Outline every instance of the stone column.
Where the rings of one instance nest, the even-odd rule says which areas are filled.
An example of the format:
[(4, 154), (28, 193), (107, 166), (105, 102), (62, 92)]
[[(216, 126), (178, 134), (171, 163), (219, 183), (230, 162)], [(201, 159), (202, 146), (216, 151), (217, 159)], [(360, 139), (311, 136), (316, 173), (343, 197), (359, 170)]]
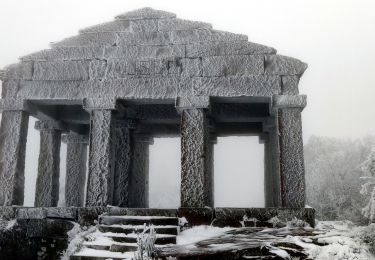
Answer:
[(113, 205), (121, 207), (128, 207), (129, 203), (129, 192), (132, 156), (133, 156), (131, 137), (131, 132), (135, 125), (133, 121), (129, 120), (116, 120), (114, 129), (115, 141), (114, 145), (115, 153), (115, 163), (114, 182)]
[(153, 143), (153, 138), (148, 135), (134, 134), (133, 137), (133, 156), (131, 173), (130, 177), (129, 196), (129, 207), (140, 208), (147, 208), (149, 200), (149, 145)]
[(86, 206), (106, 206), (112, 204), (113, 190), (113, 182), (114, 162), (112, 146), (113, 137), (112, 126), (112, 111), (107, 109), (95, 110), (97, 109), (91, 111), (90, 130), (89, 153), (89, 168), (86, 199)]
[(28, 122), (29, 118), (27, 113), (21, 110), (16, 111), (6, 111), (2, 112), (1, 126), (0, 131), (0, 206), (23, 205), (24, 199), (24, 177), (25, 157), (28, 126)]
[(35, 198), (34, 207), (56, 207), (59, 199), (59, 191), (60, 157), (61, 135), (62, 128), (55, 121), (37, 121), (34, 128), (40, 131), (40, 147), (38, 165), (38, 173), (36, 185)]
[(66, 170), (65, 185), (65, 206), (69, 207), (73, 206), (76, 207), (80, 207), (84, 206), (84, 195), (86, 175), (87, 149), (88, 140), (87, 136), (77, 134), (72, 132), (68, 134), (62, 136), (62, 141), (67, 144)]
[(209, 150), (209, 136), (208, 127), (205, 108), (191, 108), (182, 110), (181, 119), (181, 207), (199, 207), (212, 206), (211, 193), (212, 195), (212, 183), (210, 174), (209, 159), (210, 161)]
[(277, 111), (278, 119), (278, 125), (280, 157), (280, 177), (281, 203), (283, 207), (292, 207), (299, 208), (305, 206), (305, 175), (303, 151), (301, 112), (306, 105), (306, 96), (300, 95), (295, 95), (291, 96), (285, 95), (276, 95), (273, 99), (273, 107), (279, 111)]

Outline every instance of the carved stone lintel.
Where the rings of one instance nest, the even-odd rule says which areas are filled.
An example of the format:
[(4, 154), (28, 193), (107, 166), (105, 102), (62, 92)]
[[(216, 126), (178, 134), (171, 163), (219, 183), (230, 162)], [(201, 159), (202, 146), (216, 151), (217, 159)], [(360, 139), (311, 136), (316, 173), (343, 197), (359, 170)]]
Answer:
[(42, 121), (36, 121), (35, 124), (34, 128), (37, 130), (42, 131), (55, 130), (64, 131), (65, 129), (65, 127), (61, 122), (49, 120), (50, 121), (44, 120)]

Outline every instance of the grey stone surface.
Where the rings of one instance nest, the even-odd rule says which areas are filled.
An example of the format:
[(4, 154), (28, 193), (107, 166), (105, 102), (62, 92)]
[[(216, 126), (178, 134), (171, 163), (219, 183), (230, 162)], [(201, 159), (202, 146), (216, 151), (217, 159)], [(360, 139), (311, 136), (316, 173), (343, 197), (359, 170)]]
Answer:
[(40, 132), (40, 147), (38, 163), (38, 172), (36, 184), (34, 207), (56, 207), (59, 199), (59, 186), (60, 164), (61, 129), (56, 128), (54, 125), (47, 122), (40, 123), (36, 123), (36, 127)]
[[(9, 205), (22, 202), (24, 155), (27, 126), (27, 112), (41, 120), (51, 120), (47, 127), (42, 121), (35, 126), (44, 133), (40, 157), (44, 168), (38, 179), (38, 188), (41, 205), (55, 205), (56, 193), (57, 132), (63, 130), (87, 135), (90, 131), (89, 173), (86, 205), (91, 206), (104, 206), (110, 204), (122, 206), (147, 207), (148, 143), (137, 138), (136, 145), (132, 146), (133, 134), (153, 136), (178, 136), (181, 131), (182, 147), (182, 166), (181, 201), (183, 206), (199, 207), (210, 206), (213, 202), (213, 151), (209, 136), (237, 134), (268, 134), (266, 150), (267, 205), (293, 207), (302, 207), (304, 203), (304, 176), (301, 131), (300, 111), (306, 104), (306, 97), (298, 93), (298, 82), (308, 65), (296, 59), (276, 54), (276, 50), (270, 47), (250, 42), (245, 35), (215, 30), (207, 23), (177, 19), (173, 13), (145, 8), (120, 15), (113, 21), (85, 28), (77, 35), (52, 44), (50, 49), (44, 50), (22, 57), (20, 63), (10, 66), (0, 73), (3, 88), (0, 109), (4, 110), (0, 142), (0, 177), (6, 181), (0, 184), (0, 205)], [(84, 161), (84, 144), (75, 140), (69, 140), (67, 195), (68, 205), (82, 205)], [(113, 125), (113, 121), (129, 120), (137, 121), (137, 127), (131, 130)], [(270, 120), (275, 120), (271, 126), (264, 124)]]
[(113, 192), (113, 178), (114, 166), (112, 146), (113, 137), (112, 112), (111, 110), (93, 110), (91, 113), (91, 123), (89, 154), (89, 169), (87, 185), (86, 202), (86, 206), (104, 206), (112, 204)]
[(78, 207), (80, 206), (84, 206), (84, 190), (86, 178), (87, 147), (88, 141), (88, 137), (72, 133), (63, 136), (63, 141), (67, 142), (66, 172), (65, 183), (65, 204), (67, 207), (74, 206)]
[(136, 59), (134, 58), (142, 59), (149, 59), (164, 58), (181, 57), (185, 57), (185, 46), (181, 45), (150, 46), (146, 45), (128, 45), (130, 46), (123, 47), (119, 46), (115, 47), (106, 47), (105, 50), (104, 57), (108, 59), (112, 58)]
[(306, 95), (292, 95), (294, 96), (286, 95), (276, 95), (274, 96), (273, 97), (273, 107), (276, 108), (298, 108), (303, 109), (306, 105)]
[(132, 150), (131, 135), (131, 129), (134, 127), (131, 121), (126, 121), (117, 121), (114, 127), (114, 135), (115, 141), (114, 145), (115, 153), (115, 163), (114, 182), (113, 205), (121, 207), (127, 207), (129, 203), (129, 190), (131, 170), (131, 165), (133, 154)]
[(302, 127), (301, 118), (301, 112), (299, 108), (284, 108), (278, 110), (278, 126), (279, 134), (280, 156), (280, 172), (281, 202), (283, 207), (294, 207), (296, 208), (305, 206), (305, 177), (303, 153)]
[(263, 54), (267, 54), (276, 53), (276, 50), (270, 47), (250, 42), (243, 41), (233, 42), (228, 42), (222, 41), (224, 42), (197, 43), (193, 43), (186, 46), (186, 53), (187, 57), (203, 57), (214, 56), (237, 55), (244, 55)]
[(133, 135), (133, 157), (131, 169), (129, 191), (129, 207), (138, 208), (144, 208), (148, 207), (148, 201), (149, 197), (148, 194), (149, 176), (149, 146), (153, 140), (150, 136), (142, 135)]
[(257, 55), (238, 55), (234, 56), (220, 56), (206, 57), (202, 58), (202, 68), (204, 77), (220, 76), (235, 75), (255, 75), (264, 73), (264, 57)]
[(26, 145), (28, 126), (28, 115), (22, 111), (5, 111), (2, 113), (0, 133), (0, 206), (23, 205), (24, 195), (23, 191), (24, 189), (24, 178), (25, 156)]
[(160, 10), (157, 10), (147, 7), (139, 9), (133, 11), (127, 12), (123, 14), (116, 16), (116, 19), (129, 20), (148, 19), (155, 19), (170, 18), (174, 18), (177, 16), (173, 13), (172, 13)]
[(56, 47), (52, 49), (48, 49), (42, 50), (19, 58), (23, 61), (51, 61), (78, 60), (99, 59), (103, 58), (104, 51), (104, 47), (98, 46), (100, 47)]
[(158, 30), (161, 31), (184, 30), (203, 29), (211, 29), (212, 25), (208, 23), (179, 19), (160, 19), (162, 20), (158, 20)]
[(307, 68), (307, 64), (297, 59), (292, 58), (290, 57), (279, 55), (267, 55), (269, 56), (265, 56), (265, 71), (267, 74), (284, 75), (302, 75)]
[(211, 188), (208, 181), (207, 175), (210, 174), (207, 161), (208, 160), (207, 151), (209, 142), (209, 138), (206, 115), (204, 109), (187, 109), (182, 111), (181, 128), (181, 207), (202, 207), (209, 206), (209, 197), (211, 193)]
[(244, 77), (246, 76), (238, 77), (240, 76), (222, 77), (195, 77), (192, 82), (193, 94), (200, 96), (217, 96), (224, 97), (247, 96), (261, 96), (270, 97), (276, 94), (280, 93), (281, 89), (280, 82), (280, 78), (276, 76), (258, 75)]

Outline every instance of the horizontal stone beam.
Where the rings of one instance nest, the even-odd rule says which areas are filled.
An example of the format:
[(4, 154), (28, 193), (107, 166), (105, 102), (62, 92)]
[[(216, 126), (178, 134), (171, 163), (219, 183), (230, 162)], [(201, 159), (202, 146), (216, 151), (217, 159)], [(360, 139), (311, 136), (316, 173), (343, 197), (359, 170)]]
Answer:
[(56, 121), (49, 120), (51, 121), (36, 121), (35, 124), (34, 128), (37, 130), (58, 130), (62, 131), (66, 130), (66, 128), (64, 124), (60, 122)]
[(87, 144), (89, 141), (89, 139), (87, 135), (71, 134), (66, 134), (62, 136), (62, 142), (65, 143), (80, 143)]
[(84, 109), (89, 111), (96, 110), (116, 110), (117, 108), (117, 102), (115, 98), (109, 97), (107, 98), (85, 98), (83, 101), (83, 107)]
[(306, 105), (307, 103), (306, 99), (307, 99), (306, 95), (295, 95), (291, 96), (287, 95), (276, 95), (272, 97), (273, 103), (273, 108), (277, 109), (282, 108), (299, 108), (303, 109)]

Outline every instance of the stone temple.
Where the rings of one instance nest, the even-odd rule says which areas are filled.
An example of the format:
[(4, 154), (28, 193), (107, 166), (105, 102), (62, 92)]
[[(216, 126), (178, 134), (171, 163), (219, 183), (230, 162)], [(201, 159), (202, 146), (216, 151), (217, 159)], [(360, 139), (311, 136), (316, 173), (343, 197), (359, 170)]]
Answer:
[[(78, 35), (51, 44), (50, 48), (20, 58), (20, 62), (1, 71), (2, 89), (1, 109), (2, 113), (0, 141), (0, 199), (1, 211), (16, 218), (33, 218), (28, 212), (41, 210), (47, 220), (51, 211), (65, 216), (67, 211), (77, 220), (83, 213), (95, 209), (98, 214), (107, 210), (106, 205), (112, 205), (127, 209), (141, 208), (148, 211), (148, 148), (154, 137), (172, 136), (181, 137), (181, 208), (175, 210), (178, 215), (194, 216), (195, 220), (209, 218), (227, 221), (242, 217), (244, 211), (250, 216), (294, 216), (311, 222), (314, 218), (313, 209), (305, 207), (305, 179), (301, 119), (301, 112), (306, 104), (306, 96), (299, 95), (298, 82), (308, 65), (296, 59), (277, 54), (274, 48), (250, 42), (247, 36), (213, 29), (211, 24), (180, 19), (173, 13), (146, 8), (118, 15), (114, 21), (97, 25), (80, 30)], [(259, 135), (265, 146), (265, 208), (259, 209), (250, 208), (244, 209), (215, 208), (213, 194), (213, 145), (217, 136), (242, 135)], [(34, 208), (24, 208), (24, 171), (29, 115), (38, 118), (34, 128), (40, 131), (40, 149)], [(59, 197), (59, 159), (61, 141), (67, 143), (66, 208), (56, 208)]]

